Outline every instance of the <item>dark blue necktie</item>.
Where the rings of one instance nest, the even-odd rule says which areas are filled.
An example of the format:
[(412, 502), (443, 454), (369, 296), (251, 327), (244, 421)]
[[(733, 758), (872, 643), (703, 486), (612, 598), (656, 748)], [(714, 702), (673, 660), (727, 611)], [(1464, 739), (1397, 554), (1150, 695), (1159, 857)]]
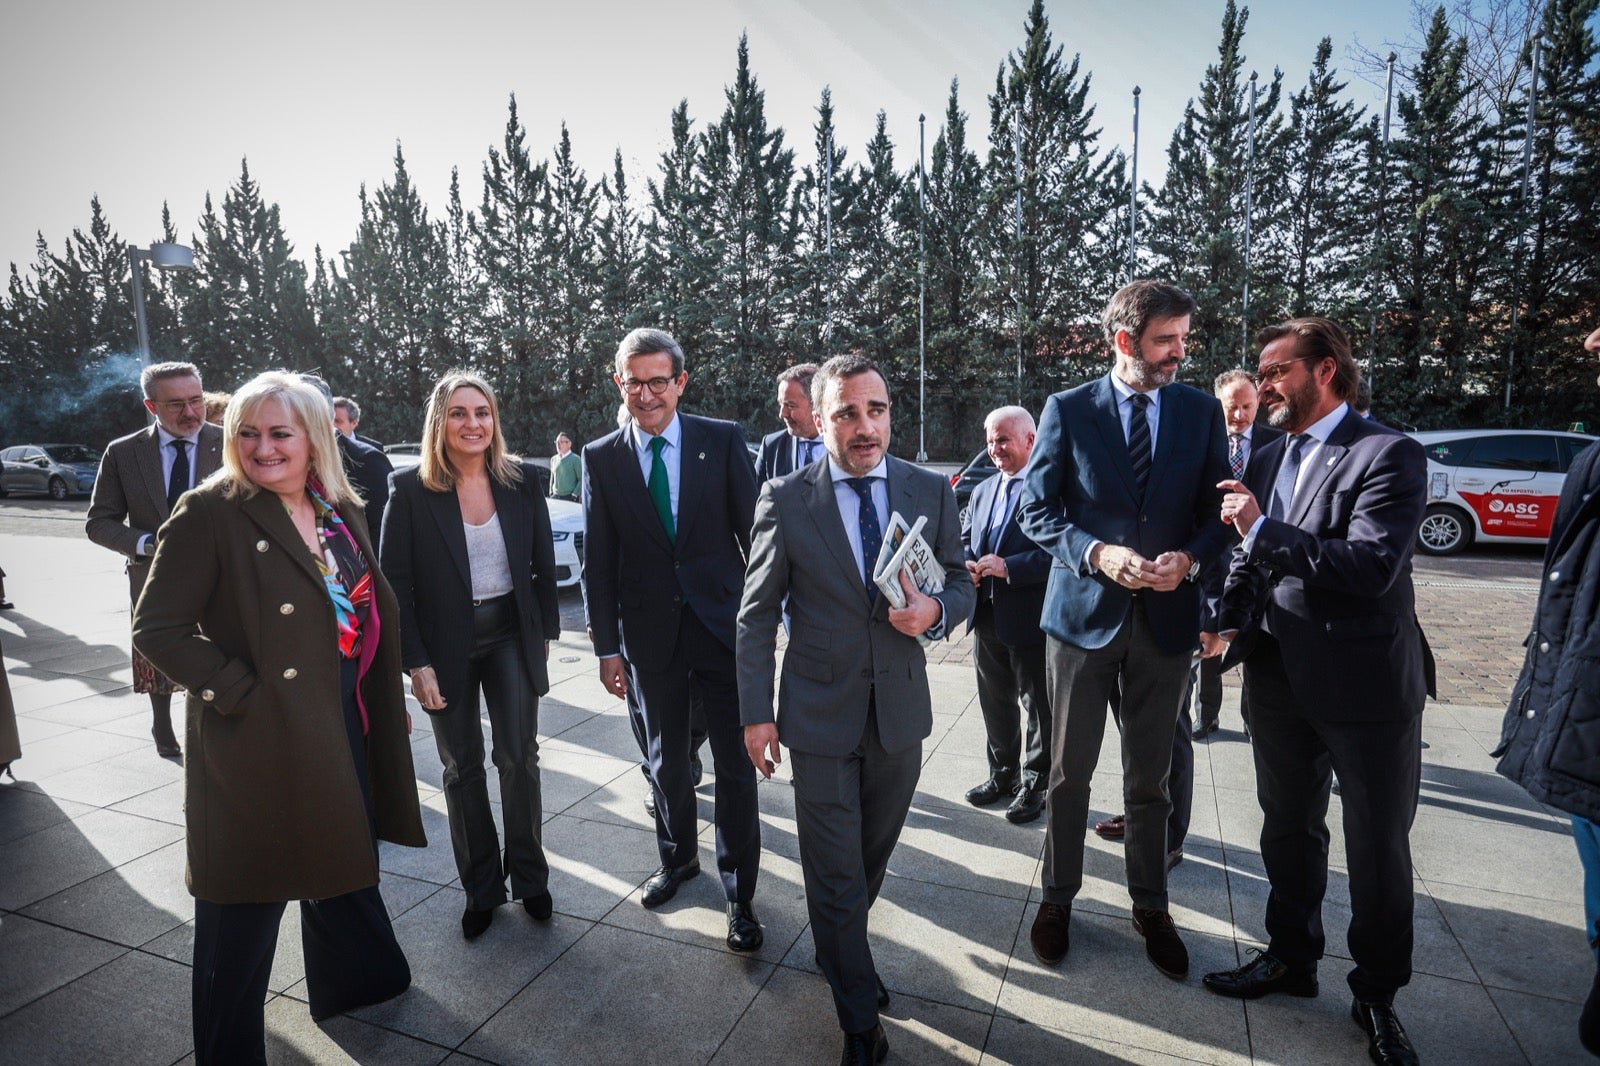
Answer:
[(179, 498), (189, 487), (190, 464), (187, 455), (188, 441), (177, 437), (170, 444), (176, 450), (169, 478), (167, 493), (167, 500), (170, 511), (175, 508)]
[(1283, 521), (1291, 509), (1302, 457), (1301, 449), (1309, 438), (1309, 434), (1297, 434), (1290, 438), (1275, 481), (1267, 515), (1271, 519)]
[(1130, 397), (1131, 411), (1128, 435), (1129, 452), (1139, 494), (1142, 500), (1146, 489), (1152, 464), (1152, 447), (1147, 415), (1147, 409), (1151, 401), (1149, 396), (1136, 392)]
[(862, 547), (864, 583), (870, 603), (875, 605), (878, 592), (872, 576), (874, 567), (882, 545), (882, 533), (871, 491), (872, 478), (861, 477), (845, 479), (859, 497), (859, 529)]
[(1011, 511), (1014, 490), (1020, 483), (1020, 477), (1013, 477), (1006, 480), (1002, 491), (997, 494), (984, 540), (985, 552), (992, 552), (996, 550), (1002, 537), (1003, 529)]

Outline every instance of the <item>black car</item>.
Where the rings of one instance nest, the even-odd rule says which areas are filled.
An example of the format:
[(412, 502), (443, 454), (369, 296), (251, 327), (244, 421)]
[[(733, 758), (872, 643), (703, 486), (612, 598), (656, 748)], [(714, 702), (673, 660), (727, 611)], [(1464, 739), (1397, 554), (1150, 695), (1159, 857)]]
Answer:
[(965, 523), (970, 495), (976, 486), (997, 472), (996, 468), (986, 449), (981, 451), (958, 473), (951, 477), (951, 485), (954, 491), (958, 505), (960, 518)]

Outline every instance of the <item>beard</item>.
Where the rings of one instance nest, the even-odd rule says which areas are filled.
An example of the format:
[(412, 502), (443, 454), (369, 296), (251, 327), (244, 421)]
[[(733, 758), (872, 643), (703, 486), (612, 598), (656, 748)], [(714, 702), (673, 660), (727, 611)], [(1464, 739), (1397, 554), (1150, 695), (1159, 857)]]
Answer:
[(1305, 382), (1296, 386), (1292, 391), (1280, 391), (1281, 400), (1268, 412), (1268, 422), (1273, 427), (1286, 429), (1297, 426), (1300, 431), (1307, 427), (1300, 423), (1303, 418), (1316, 408), (1318, 393), (1315, 380), (1308, 376)]
[(1137, 341), (1133, 343), (1133, 351), (1131, 357), (1119, 357), (1125, 372), (1125, 380), (1131, 385), (1145, 389), (1155, 389), (1171, 384), (1175, 379), (1178, 368), (1176, 364), (1170, 366), (1145, 360), (1141, 347)]

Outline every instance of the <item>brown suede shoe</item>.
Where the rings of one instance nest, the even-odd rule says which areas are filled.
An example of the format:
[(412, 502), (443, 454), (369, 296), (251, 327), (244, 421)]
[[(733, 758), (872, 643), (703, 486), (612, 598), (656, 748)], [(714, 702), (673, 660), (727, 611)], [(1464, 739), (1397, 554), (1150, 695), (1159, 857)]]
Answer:
[(1186, 977), (1189, 967), (1189, 959), (1187, 951), (1176, 931), (1169, 913), (1164, 910), (1142, 908), (1135, 906), (1132, 911), (1133, 923), (1136, 930), (1145, 938), (1147, 955), (1159, 971), (1170, 978), (1179, 979)]
[(1051, 966), (1058, 965), (1068, 953), (1070, 941), (1070, 905), (1056, 905), (1045, 902), (1041, 903), (1030, 933), (1030, 942), (1033, 952), (1040, 961)]

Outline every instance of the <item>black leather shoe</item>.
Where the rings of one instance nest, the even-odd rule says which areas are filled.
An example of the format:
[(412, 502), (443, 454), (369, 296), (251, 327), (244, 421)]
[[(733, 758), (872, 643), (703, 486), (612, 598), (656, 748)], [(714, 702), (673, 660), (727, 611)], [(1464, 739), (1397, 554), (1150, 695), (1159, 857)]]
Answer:
[(728, 933), (726, 941), (730, 949), (737, 952), (747, 952), (754, 951), (761, 947), (764, 941), (764, 934), (751, 903), (734, 901), (727, 904), (728, 924)]
[(1172, 850), (1167, 853), (1166, 860), (1166, 869), (1169, 873), (1178, 865), (1183, 861), (1184, 857), (1181, 847)]
[(1245, 964), (1232, 970), (1209, 973), (1204, 976), (1202, 982), (1207, 989), (1217, 994), (1236, 999), (1256, 999), (1274, 992), (1305, 998), (1316, 997), (1319, 991), (1315, 965), (1305, 968), (1294, 969), (1268, 952), (1256, 950), (1255, 957)]
[(654, 786), (647, 784), (646, 794), (644, 798), (644, 808), (647, 814), (653, 819), (656, 815), (656, 806)]
[(1382, 1066), (1417, 1066), (1419, 1059), (1404, 1030), (1391, 1004), (1379, 1003), (1365, 1003), (1358, 1000), (1352, 1003), (1351, 1016), (1368, 1036), (1368, 1053), (1373, 1062)]
[(657, 907), (671, 900), (675, 895), (680, 885), (698, 875), (700, 871), (698, 860), (693, 860), (680, 867), (662, 866), (645, 883), (642, 896), (642, 905), (648, 908)]
[(1004, 797), (1012, 795), (1015, 790), (1015, 778), (1009, 775), (997, 774), (990, 776), (985, 782), (967, 791), (964, 796), (968, 802), (976, 806), (987, 806)]
[(524, 898), (522, 902), (525, 910), (535, 920), (543, 921), (551, 919), (553, 911), (553, 902), (551, 894), (547, 891), (535, 896)]
[(699, 787), (703, 779), (703, 763), (697, 754), (691, 758), (690, 768), (692, 785), (696, 788)]
[(1020, 790), (1006, 812), (1005, 817), (1014, 824), (1024, 824), (1037, 820), (1046, 805), (1046, 789), (1042, 786)]
[(881, 1025), (875, 1025), (872, 1029), (862, 1033), (846, 1033), (840, 1062), (840, 1066), (875, 1066), (886, 1059), (888, 1052), (888, 1042)]
[(874, 974), (878, 992), (877, 1005), (880, 1011), (885, 1009), (890, 1005), (891, 997), (880, 976)]
[(1195, 740), (1200, 740), (1216, 732), (1219, 728), (1219, 722), (1215, 719), (1203, 720), (1193, 729), (1192, 738)]
[(1180, 979), (1186, 977), (1189, 967), (1189, 957), (1185, 946), (1177, 933), (1169, 913), (1165, 910), (1134, 907), (1132, 911), (1132, 920), (1135, 928), (1145, 939), (1147, 956), (1159, 971), (1169, 978)]
[(464, 938), (468, 940), (475, 939), (488, 929), (494, 920), (495, 909), (476, 910), (469, 907), (464, 910), (461, 920), (461, 926)]
[(1036, 957), (1046, 965), (1055, 966), (1065, 958), (1070, 946), (1070, 905), (1057, 905), (1042, 902), (1030, 931), (1030, 944)]

